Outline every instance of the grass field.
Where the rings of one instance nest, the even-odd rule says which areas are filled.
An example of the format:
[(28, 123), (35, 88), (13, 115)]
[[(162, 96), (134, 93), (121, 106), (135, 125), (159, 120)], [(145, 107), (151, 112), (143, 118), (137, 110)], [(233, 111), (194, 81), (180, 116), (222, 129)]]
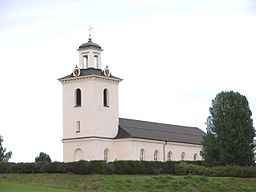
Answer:
[(179, 191), (190, 192), (214, 192), (218, 191), (229, 192), (256, 192), (256, 180), (254, 179), (235, 178), (225, 177), (217, 177), (191, 176), (192, 175), (184, 176), (160, 175), (156, 176), (144, 175), (145, 176), (121, 175), (84, 175), (62, 174), (0, 174), (0, 192), (70, 192), (81, 191), (92, 192), (101, 191), (126, 192), (130, 191), (153, 192), (175, 192)]
[(69, 190), (53, 188), (47, 187), (35, 186), (27, 184), (23, 184), (11, 182), (6, 182), (0, 181), (0, 192), (74, 192), (70, 190)]

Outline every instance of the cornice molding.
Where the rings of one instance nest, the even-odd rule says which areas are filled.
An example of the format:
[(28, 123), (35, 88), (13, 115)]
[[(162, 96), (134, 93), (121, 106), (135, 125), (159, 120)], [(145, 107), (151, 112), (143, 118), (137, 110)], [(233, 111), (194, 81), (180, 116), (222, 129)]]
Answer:
[(80, 81), (86, 79), (94, 79), (107, 81), (118, 82), (122, 81), (122, 79), (118, 79), (114, 78), (101, 76), (97, 75), (88, 75), (86, 76), (81, 76), (68, 78), (60, 80), (59, 81), (63, 83), (70, 83), (76, 81)]

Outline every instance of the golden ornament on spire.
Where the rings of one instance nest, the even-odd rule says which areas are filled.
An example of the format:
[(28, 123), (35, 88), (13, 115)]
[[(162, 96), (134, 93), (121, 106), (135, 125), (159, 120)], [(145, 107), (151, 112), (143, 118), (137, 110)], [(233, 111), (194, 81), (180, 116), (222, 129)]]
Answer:
[(90, 42), (92, 39), (92, 31), (93, 29), (90, 25), (89, 28), (89, 38), (88, 38)]

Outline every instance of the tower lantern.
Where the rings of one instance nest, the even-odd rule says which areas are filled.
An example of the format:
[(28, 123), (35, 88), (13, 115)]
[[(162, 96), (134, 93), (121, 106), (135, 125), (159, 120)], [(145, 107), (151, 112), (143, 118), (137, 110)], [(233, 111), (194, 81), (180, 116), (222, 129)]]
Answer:
[(92, 37), (91, 33), (92, 27), (89, 27), (89, 33), (88, 42), (81, 45), (80, 45), (78, 49), (79, 53), (79, 68), (84, 69), (90, 68), (101, 69), (101, 51), (103, 51), (103, 49), (97, 44), (92, 42)]

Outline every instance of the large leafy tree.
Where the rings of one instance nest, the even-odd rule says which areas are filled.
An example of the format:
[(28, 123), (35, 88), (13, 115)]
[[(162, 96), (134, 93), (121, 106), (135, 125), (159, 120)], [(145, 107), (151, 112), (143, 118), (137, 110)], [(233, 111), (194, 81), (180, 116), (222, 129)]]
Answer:
[(248, 165), (254, 163), (254, 152), (255, 144), (254, 140), (255, 134), (255, 130), (253, 126), (253, 122), (251, 118), (252, 113), (249, 107), (246, 97), (237, 92), (230, 91), (228, 92), (222, 92), (218, 94), (212, 102), (212, 106), (210, 108), (210, 115), (207, 120), (207, 133), (203, 140), (203, 149), (202, 153), (203, 157), (208, 164), (213, 165), (223, 165), (234, 164), (243, 166)]
[(7, 152), (6, 153), (6, 148), (5, 148), (2, 146), (3, 140), (2, 136), (0, 134), (0, 162), (8, 162), (12, 155), (12, 152), (11, 151)]
[(41, 152), (40, 152), (39, 157), (38, 155), (35, 159), (35, 162), (49, 162), (50, 164), (51, 160), (51, 159), (49, 155), (45, 153)]

